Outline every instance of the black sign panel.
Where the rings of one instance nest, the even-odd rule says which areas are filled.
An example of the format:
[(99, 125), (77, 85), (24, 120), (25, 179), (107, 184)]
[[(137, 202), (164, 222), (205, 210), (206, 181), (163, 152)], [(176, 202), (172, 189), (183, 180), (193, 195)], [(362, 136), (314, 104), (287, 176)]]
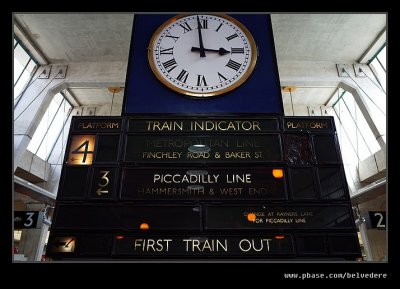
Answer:
[(290, 235), (282, 234), (268, 234), (260, 236), (206, 236), (208, 237), (201, 236), (197, 237), (189, 236), (138, 236), (134, 237), (130, 236), (116, 236), (115, 245), (115, 255), (130, 256), (224, 256), (254, 256), (267, 257), (273, 255), (290, 255), (294, 254), (293, 242)]
[[(123, 259), (130, 260), (151, 258), (256, 259), (320, 259), (353, 260), (361, 256), (333, 117), (297, 117), (263, 116), (259, 114), (227, 115), (169, 115), (155, 114), (118, 117), (73, 117), (67, 147), (47, 251), (48, 256), (60, 259)], [(371, 212), (373, 227), (382, 228), (386, 225), (384, 212)], [(21, 221), (29, 226), (36, 226), (27, 219)]]
[(98, 117), (94, 118), (80, 117), (73, 117), (73, 123), (72, 130), (76, 131), (89, 132), (113, 132), (122, 131), (123, 118), (116, 118), (110, 117), (104, 118)]
[(264, 200), (287, 199), (287, 195), (285, 189), (285, 173), (282, 167), (264, 168), (208, 168), (204, 169), (184, 168), (124, 168), (122, 173), (121, 190), (121, 199), (126, 200), (179, 200), (183, 201), (188, 200)]
[(278, 123), (277, 119), (242, 119), (238, 118), (234, 119), (209, 119), (205, 118), (201, 119), (198, 118), (194, 119), (182, 119), (176, 118), (170, 119), (164, 118), (162, 119), (129, 119), (128, 130), (130, 132), (157, 133), (155, 134), (164, 133), (191, 133), (195, 134), (204, 133), (210, 134), (217, 133), (259, 133), (278, 130)]
[(40, 211), (14, 211), (14, 229), (32, 229), (37, 228), (37, 225), (41, 225), (42, 224), (41, 220), (38, 224), (39, 215)]
[(333, 131), (332, 119), (331, 117), (319, 118), (303, 118), (292, 117), (288, 118), (283, 118), (283, 129), (286, 131), (303, 131), (324, 132), (328, 132)]
[(172, 230), (176, 229), (193, 230), (200, 230), (200, 206), (178, 206), (146, 205), (142, 206), (128, 205), (89, 205), (83, 204), (69, 205), (59, 204), (56, 213), (52, 229), (83, 229), (87, 230), (94, 229), (107, 229), (136, 231), (143, 230)]
[(128, 135), (126, 145), (125, 162), (132, 163), (217, 163), (229, 163), (276, 162), (282, 160), (282, 155), (280, 141), (280, 137), (277, 133), (258, 136), (169, 136), (156, 136)]
[(386, 212), (384, 211), (370, 211), (368, 212), (369, 222), (367, 222), (369, 228), (378, 229), (385, 230), (386, 228)]
[(206, 205), (206, 225), (207, 229), (294, 229), (323, 229), (327, 230), (344, 229), (350, 229), (354, 227), (354, 223), (351, 216), (351, 211), (347, 205), (332, 205), (287, 206), (283, 205), (275, 206), (262, 206), (258, 205), (250, 206), (220, 206)]

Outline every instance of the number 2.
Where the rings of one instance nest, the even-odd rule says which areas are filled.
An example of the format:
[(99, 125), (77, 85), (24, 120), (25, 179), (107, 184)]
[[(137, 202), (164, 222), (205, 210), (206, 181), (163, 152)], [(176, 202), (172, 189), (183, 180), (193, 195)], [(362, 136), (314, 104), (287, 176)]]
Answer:
[(376, 212), (375, 214), (374, 212), (374, 217), (377, 217), (375, 216), (379, 217), (379, 219), (377, 223), (377, 228), (385, 228), (385, 226), (386, 225), (382, 224), (383, 218), (383, 214), (378, 212)]

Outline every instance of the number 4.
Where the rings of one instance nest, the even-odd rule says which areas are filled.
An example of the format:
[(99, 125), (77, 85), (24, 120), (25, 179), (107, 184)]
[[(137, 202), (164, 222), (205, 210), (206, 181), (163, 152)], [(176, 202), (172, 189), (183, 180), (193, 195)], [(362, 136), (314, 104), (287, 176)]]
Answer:
[[(93, 154), (93, 151), (89, 151), (89, 140), (86, 140), (74, 150), (70, 153), (75, 154), (83, 154), (83, 157), (82, 162), (84, 163), (86, 162), (87, 154)], [(82, 148), (84, 147), (84, 150), (82, 151), (79, 150)]]

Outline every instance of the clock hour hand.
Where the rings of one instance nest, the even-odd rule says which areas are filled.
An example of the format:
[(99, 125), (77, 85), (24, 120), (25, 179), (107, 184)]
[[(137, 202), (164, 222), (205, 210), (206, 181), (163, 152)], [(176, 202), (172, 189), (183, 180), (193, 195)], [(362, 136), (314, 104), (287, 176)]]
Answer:
[[(202, 47), (204, 51), (217, 52), (220, 54), (218, 55), (223, 55), (229, 53), (231, 52), (225, 49), (221, 47), (222, 48), (216, 49), (210, 49)], [(192, 46), (191, 51), (201, 51), (201, 48), (197, 47), (193, 47)]]
[(201, 26), (198, 14), (197, 17), (198, 29), (199, 43), (200, 47), (199, 49), (200, 53), (200, 57), (206, 57), (205, 52), (205, 51), (202, 38), (201, 30)]

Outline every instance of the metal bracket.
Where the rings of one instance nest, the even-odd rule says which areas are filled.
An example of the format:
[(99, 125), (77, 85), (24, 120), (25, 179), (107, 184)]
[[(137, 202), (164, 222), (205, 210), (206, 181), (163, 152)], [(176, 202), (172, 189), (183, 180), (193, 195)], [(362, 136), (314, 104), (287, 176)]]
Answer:
[(349, 77), (350, 73), (349, 75), (350, 72), (348, 68), (347, 64), (336, 64), (338, 73), (339, 78), (340, 77)]
[(307, 109), (308, 107), (308, 112), (309, 116), (313, 116), (320, 115), (320, 108), (316, 106), (308, 106)]
[(95, 116), (96, 111), (96, 107), (87, 107), (86, 110), (86, 115), (93, 116)]
[(360, 64), (356, 63), (354, 64), (353, 65), (353, 66), (356, 78), (357, 77), (367, 77), (366, 73), (364, 69), (365, 69), (365, 64)]
[(83, 109), (84, 109), (82, 106), (81, 108), (76, 110), (76, 115), (79, 115), (77, 116), (81, 115), (82, 117), (83, 113)]
[(324, 116), (329, 116), (328, 109), (326, 106), (320, 106), (321, 111), (321, 115)]
[(65, 79), (68, 66), (69, 65), (56, 65), (55, 68), (55, 70), (57, 74), (55, 77), (55, 79)]
[(41, 68), (41, 72), (38, 77), (40, 79), (47, 79), (49, 78), (52, 66), (50, 65), (46, 65), (48, 66), (42, 66)]

